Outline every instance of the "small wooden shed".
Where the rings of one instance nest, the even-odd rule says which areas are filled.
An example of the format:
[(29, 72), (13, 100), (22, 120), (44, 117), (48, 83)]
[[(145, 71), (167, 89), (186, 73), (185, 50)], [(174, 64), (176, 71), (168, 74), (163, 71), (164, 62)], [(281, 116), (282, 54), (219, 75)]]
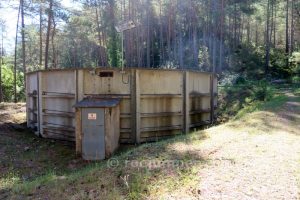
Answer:
[(120, 99), (115, 99), (111, 98), (107, 99), (89, 98), (85, 98), (74, 106), (76, 109), (75, 113), (76, 125), (76, 148), (78, 153), (82, 154), (82, 157), (86, 160), (101, 160), (110, 157), (114, 151), (118, 148), (119, 144), (120, 128), (120, 109), (119, 107)]

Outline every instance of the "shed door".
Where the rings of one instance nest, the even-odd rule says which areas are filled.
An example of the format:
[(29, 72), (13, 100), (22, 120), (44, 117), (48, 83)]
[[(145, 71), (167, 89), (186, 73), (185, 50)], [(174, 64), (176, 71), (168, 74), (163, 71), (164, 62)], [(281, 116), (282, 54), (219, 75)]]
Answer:
[(82, 131), (83, 135), (82, 142), (82, 148), (83, 158), (86, 160), (98, 160), (105, 159), (105, 144), (104, 123), (104, 109), (100, 108), (83, 108), (82, 111)]

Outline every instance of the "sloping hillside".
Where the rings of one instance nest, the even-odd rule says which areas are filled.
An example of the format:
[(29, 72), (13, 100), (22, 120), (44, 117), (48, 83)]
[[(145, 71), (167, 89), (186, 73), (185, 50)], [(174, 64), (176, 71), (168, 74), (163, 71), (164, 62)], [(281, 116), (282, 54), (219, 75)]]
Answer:
[(277, 96), (271, 101), (264, 104), (258, 104), (249, 109), (255, 112), (245, 114), (241, 113), (239, 118), (222, 125), (188, 135), (162, 142), (143, 145), (116, 156), (109, 160), (97, 163), (92, 163), (80, 170), (68, 170), (62, 174), (55, 170), (26, 182), (16, 181), (10, 184), (0, 186), (4, 190), (9, 191), (11, 199), (34, 199), (38, 198), (43, 199), (300, 199), (300, 98), (286, 91), (285, 94)]

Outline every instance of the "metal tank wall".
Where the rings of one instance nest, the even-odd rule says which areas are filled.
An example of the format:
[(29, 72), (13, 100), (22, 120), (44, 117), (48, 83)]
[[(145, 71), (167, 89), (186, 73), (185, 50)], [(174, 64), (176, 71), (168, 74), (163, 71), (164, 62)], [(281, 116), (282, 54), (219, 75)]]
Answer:
[(217, 79), (213, 74), (209, 73), (190, 71), (134, 68), (126, 69), (124, 74), (119, 69), (107, 68), (91, 68), (87, 69), (72, 69), (54, 70), (31, 72), (27, 74), (27, 126), (36, 130), (36, 133), (46, 138), (60, 139), (72, 141), (75, 141), (75, 113), (74, 104), (80, 101), (85, 97), (120, 98), (120, 143), (137, 143), (153, 141), (188, 132), (204, 125), (211, 123), (211, 116), (217, 104), (216, 96), (217, 90)]

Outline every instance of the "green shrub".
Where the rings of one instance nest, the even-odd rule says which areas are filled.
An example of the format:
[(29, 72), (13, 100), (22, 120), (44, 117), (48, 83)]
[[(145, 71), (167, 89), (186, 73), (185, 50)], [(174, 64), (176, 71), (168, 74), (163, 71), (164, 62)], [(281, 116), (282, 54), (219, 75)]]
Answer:
[(291, 78), (291, 82), (294, 84), (300, 84), (300, 76), (292, 76)]
[(300, 52), (294, 52), (291, 57), (289, 61), (290, 61), (290, 65), (292, 69), (292, 73), (295, 74), (300, 74)]
[(218, 115), (221, 120), (226, 120), (235, 115), (242, 109), (247, 106), (254, 104), (256, 102), (269, 101), (274, 95), (274, 91), (271, 85), (266, 81), (250, 81), (245, 79), (245, 83), (243, 80), (243, 84), (227, 84), (219, 90), (220, 95), (219, 102), (219, 111)]
[[(8, 102), (12, 102), (14, 99), (14, 72), (12, 67), (11, 66), (3, 65), (2, 68), (2, 88), (4, 99), (4, 101)], [(25, 97), (24, 78), (24, 74), (21, 72), (17, 72), (16, 80), (17, 98), (18, 101), (25, 101)]]
[(272, 98), (274, 94), (273, 90), (269, 84), (265, 81), (261, 81), (257, 83), (259, 84), (254, 85), (253, 89), (254, 91), (253, 100), (263, 101), (267, 101), (271, 99)]

